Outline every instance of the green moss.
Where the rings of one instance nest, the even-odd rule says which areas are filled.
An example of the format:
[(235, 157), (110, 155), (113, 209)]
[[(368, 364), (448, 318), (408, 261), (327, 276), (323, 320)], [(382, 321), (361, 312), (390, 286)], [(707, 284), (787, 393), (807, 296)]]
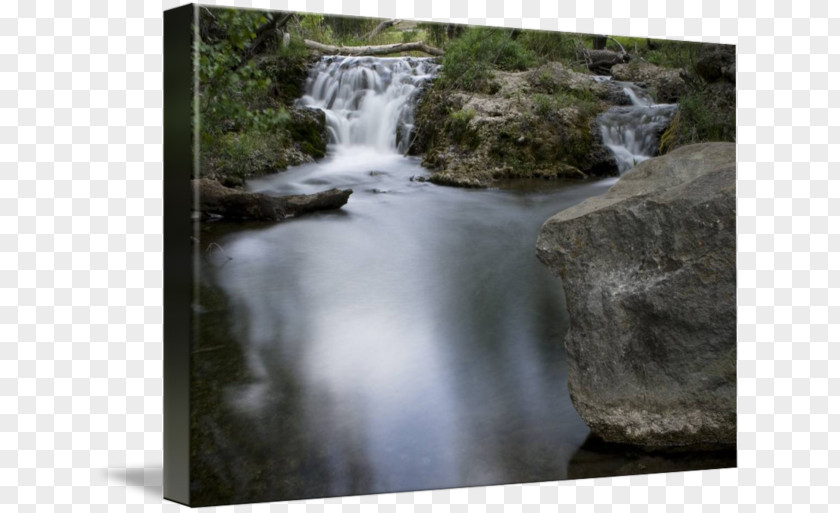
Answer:
[(325, 120), (324, 113), (319, 110), (308, 110), (304, 111), (293, 111), (292, 120), (288, 127), (288, 132), (291, 140), (299, 147), (302, 152), (315, 158), (323, 158), (326, 154), (326, 150), (327, 140), (325, 132)]
[(476, 131), (469, 126), (471, 120), (475, 117), (476, 113), (474, 109), (464, 109), (451, 112), (445, 124), (445, 129), (452, 139), (457, 143), (471, 149), (475, 149), (480, 143), (480, 139)]

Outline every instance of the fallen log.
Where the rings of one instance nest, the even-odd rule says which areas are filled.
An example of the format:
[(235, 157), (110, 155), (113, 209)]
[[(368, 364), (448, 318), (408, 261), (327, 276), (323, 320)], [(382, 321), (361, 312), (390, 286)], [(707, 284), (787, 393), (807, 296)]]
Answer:
[(272, 196), (260, 193), (247, 192), (223, 186), (215, 180), (207, 179), (194, 179), (192, 181), (193, 195), (197, 196), (200, 213), (206, 216), (219, 216), (230, 219), (249, 220), (269, 220), (274, 221), (316, 211), (341, 208), (347, 202), (352, 190), (333, 189), (315, 194), (307, 195)]
[(430, 46), (422, 41), (381, 45), (345, 46), (326, 45), (312, 40), (304, 40), (305, 46), (323, 53), (333, 55), (368, 56), (385, 55), (404, 52), (417, 51), (436, 56), (444, 56), (444, 50)]

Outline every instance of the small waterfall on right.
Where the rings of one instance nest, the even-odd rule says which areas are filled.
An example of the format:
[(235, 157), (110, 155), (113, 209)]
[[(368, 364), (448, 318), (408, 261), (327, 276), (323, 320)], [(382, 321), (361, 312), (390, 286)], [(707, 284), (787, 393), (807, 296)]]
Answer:
[(667, 129), (678, 108), (678, 104), (656, 104), (648, 93), (638, 85), (628, 82), (614, 82), (620, 85), (632, 104), (628, 106), (616, 106), (600, 114), (597, 119), (604, 144), (612, 151), (616, 158), (619, 174), (623, 174), (642, 161), (654, 156), (658, 153), (661, 134)]

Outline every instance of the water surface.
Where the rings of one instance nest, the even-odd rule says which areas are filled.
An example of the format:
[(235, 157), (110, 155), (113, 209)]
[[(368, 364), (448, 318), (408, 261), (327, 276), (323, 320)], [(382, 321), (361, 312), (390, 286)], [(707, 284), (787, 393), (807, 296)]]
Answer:
[[(358, 148), (345, 148), (321, 162), (249, 183), (252, 190), (277, 193), (304, 193), (335, 186), (355, 189), (347, 205), (340, 211), (237, 230), (226, 235), (208, 234), (204, 241), (217, 240), (230, 260), (218, 251), (209, 254), (201, 269), (206, 286), (222, 291), (229, 311), (229, 332), (243, 356), (244, 379), (224, 389), (220, 407), (249, 427), (248, 445), (267, 458), (307, 460), (314, 477), (288, 491), (291, 497), (351, 494), (565, 478), (567, 462), (587, 437), (588, 429), (573, 409), (568, 395), (562, 337), (568, 325), (561, 285), (535, 258), (534, 246), (541, 223), (558, 211), (606, 190), (611, 181), (580, 184), (541, 192), (454, 189), (409, 180), (427, 174), (415, 159)], [(277, 437), (272, 429), (289, 418), (295, 427), (293, 447)], [(283, 473), (270, 463), (257, 478), (283, 483)], [(236, 437), (228, 442), (236, 452)]]
[[(535, 244), (541, 224), (555, 213), (605, 191), (616, 181), (509, 183), (505, 190), (470, 190), (435, 186), (415, 178), (429, 176), (416, 159), (401, 156), (412, 134), (414, 104), (437, 67), (428, 59), (326, 58), (314, 68), (301, 104), (325, 110), (332, 144), (325, 160), (248, 182), (248, 189), (270, 194), (308, 194), (335, 187), (355, 190), (344, 208), (275, 223), (208, 223), (202, 228), (200, 275), (192, 366), (192, 488), (198, 505), (418, 490), (726, 466), (714, 459), (654, 457), (586, 441), (589, 431), (572, 406), (568, 391), (563, 336), (569, 325), (561, 285), (535, 257)], [(636, 126), (635, 118), (649, 116), (644, 106), (603, 116), (605, 127), (614, 118)], [(614, 144), (644, 140), (622, 127)]]

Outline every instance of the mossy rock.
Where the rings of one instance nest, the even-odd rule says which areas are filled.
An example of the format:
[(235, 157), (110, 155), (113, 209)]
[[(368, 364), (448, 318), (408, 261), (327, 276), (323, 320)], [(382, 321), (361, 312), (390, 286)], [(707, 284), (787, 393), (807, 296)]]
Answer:
[(288, 127), (288, 131), (291, 139), (301, 152), (314, 158), (323, 158), (326, 154), (328, 136), (326, 128), (326, 119), (323, 110), (304, 107), (294, 107), (289, 110), (291, 117)]

